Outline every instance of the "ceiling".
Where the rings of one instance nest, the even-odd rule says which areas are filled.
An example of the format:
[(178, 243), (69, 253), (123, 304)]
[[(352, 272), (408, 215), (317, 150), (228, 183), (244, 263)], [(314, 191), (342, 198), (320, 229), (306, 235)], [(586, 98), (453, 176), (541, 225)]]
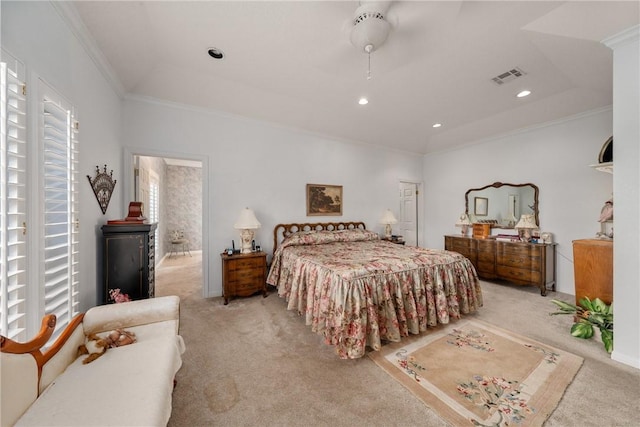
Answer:
[[(386, 15), (393, 26), (386, 42), (371, 55), (371, 80), (366, 80), (367, 55), (358, 51), (348, 39), (358, 1), (76, 1), (73, 13), (80, 18), (96, 57), (123, 95), (149, 97), (274, 123), (333, 138), (422, 153), (453, 149), (490, 137), (612, 105), (612, 52), (600, 41), (640, 22), (639, 1), (544, 2), (540, 1), (393, 1)], [(498, 86), (492, 78), (516, 67), (525, 72), (523, 76)], [(225, 59), (216, 61), (206, 53), (212, 46), (224, 51)], [(523, 99), (515, 96), (523, 88), (533, 92)], [(369, 105), (358, 105), (358, 99), (366, 95)]]

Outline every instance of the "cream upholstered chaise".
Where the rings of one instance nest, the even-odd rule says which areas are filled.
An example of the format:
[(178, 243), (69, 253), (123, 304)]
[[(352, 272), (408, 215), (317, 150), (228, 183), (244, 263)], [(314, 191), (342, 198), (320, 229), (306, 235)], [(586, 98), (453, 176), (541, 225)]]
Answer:
[[(179, 299), (177, 295), (95, 307), (75, 317), (55, 342), (49, 348), (43, 348), (54, 330), (55, 315), (44, 316), (40, 333), (28, 343), (17, 343), (2, 336), (0, 359), (1, 378), (1, 425), (40, 426), (108, 426), (165, 426), (170, 418), (174, 378), (182, 363), (181, 356), (185, 348), (179, 332)], [(87, 365), (81, 362), (86, 356), (77, 357), (77, 348), (85, 342), (85, 335), (106, 333), (121, 327), (136, 334), (137, 342), (129, 345), (110, 349), (102, 356)]]

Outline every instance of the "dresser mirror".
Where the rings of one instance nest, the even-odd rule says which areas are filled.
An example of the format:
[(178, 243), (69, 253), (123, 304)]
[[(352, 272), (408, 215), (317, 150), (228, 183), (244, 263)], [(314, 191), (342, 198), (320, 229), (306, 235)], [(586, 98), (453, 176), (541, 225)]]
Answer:
[(515, 184), (497, 182), (479, 188), (469, 189), (465, 194), (465, 211), (473, 223), (484, 223), (496, 228), (513, 228), (523, 214), (533, 214), (537, 225), (539, 226), (538, 205), (538, 198), (539, 190), (537, 186), (531, 183)]

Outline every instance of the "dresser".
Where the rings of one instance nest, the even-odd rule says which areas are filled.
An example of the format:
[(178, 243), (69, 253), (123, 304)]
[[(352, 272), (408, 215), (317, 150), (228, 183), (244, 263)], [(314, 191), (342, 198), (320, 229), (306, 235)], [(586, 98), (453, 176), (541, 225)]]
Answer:
[(555, 289), (556, 277), (556, 244), (548, 244), (500, 241), (491, 238), (481, 239), (464, 236), (445, 236), (445, 249), (457, 252), (468, 258), (474, 266), (480, 278), (492, 280), (501, 280), (518, 285), (537, 286), (540, 290), (541, 295), (545, 296), (547, 289)]
[(154, 236), (157, 224), (124, 224), (102, 225), (103, 238), (102, 247), (102, 281), (98, 298), (98, 304), (110, 303), (109, 291), (113, 289), (120, 289), (120, 293), (127, 294), (133, 300), (152, 298), (155, 294), (155, 240)]
[(613, 240), (590, 239), (574, 240), (573, 242), (574, 274), (575, 292), (576, 304), (579, 304), (579, 300), (584, 297), (591, 299), (600, 298), (605, 304), (611, 304), (613, 299)]
[(248, 254), (239, 254), (229, 255), (226, 253), (221, 253), (222, 265), (222, 275), (224, 304), (227, 305), (230, 297), (239, 296), (249, 296), (257, 292), (262, 292), (265, 298), (267, 295), (266, 278), (267, 272), (265, 252), (255, 252)]

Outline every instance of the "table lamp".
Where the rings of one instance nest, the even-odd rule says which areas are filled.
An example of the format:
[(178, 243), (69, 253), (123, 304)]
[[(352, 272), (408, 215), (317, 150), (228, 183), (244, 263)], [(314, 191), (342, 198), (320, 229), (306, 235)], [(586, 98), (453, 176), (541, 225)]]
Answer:
[(461, 235), (466, 237), (468, 230), (469, 227), (472, 223), (469, 217), (466, 212), (460, 215), (455, 225), (458, 227), (461, 227)]
[(238, 219), (234, 225), (235, 229), (241, 230), (240, 234), (242, 243), (241, 248), (241, 253), (246, 254), (252, 252), (252, 243), (254, 236), (254, 230), (259, 228), (262, 226), (251, 209), (246, 208), (242, 210)]
[(514, 227), (518, 232), (522, 231), (522, 235), (520, 239), (523, 241), (529, 242), (531, 239), (531, 231), (539, 228), (535, 221), (534, 215), (530, 214), (523, 214), (520, 219), (518, 223)]
[(385, 225), (385, 237), (386, 239), (390, 239), (392, 235), (392, 229), (391, 224), (394, 224), (398, 222), (394, 215), (389, 208), (383, 214), (379, 222)]

